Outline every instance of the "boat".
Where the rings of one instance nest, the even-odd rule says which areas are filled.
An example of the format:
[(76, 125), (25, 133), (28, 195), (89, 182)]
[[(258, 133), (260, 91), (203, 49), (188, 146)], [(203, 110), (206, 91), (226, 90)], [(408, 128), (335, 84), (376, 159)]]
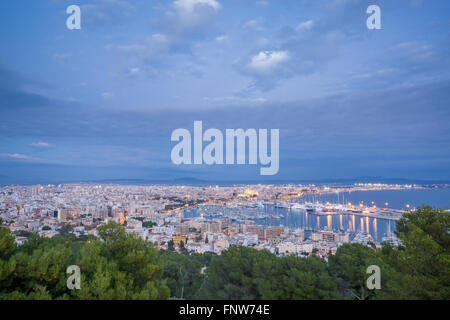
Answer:
[(295, 204), (292, 204), (290, 208), (296, 210), (306, 209), (305, 208), (305, 206), (301, 204), (297, 203), (293, 203)]

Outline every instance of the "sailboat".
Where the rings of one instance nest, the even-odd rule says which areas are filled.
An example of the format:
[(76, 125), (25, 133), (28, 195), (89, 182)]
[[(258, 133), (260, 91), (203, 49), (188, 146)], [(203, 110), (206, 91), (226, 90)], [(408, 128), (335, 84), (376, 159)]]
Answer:
[(382, 242), (387, 242), (394, 246), (399, 246), (400, 244), (400, 240), (394, 235), (396, 234), (391, 233), (391, 221), (389, 220), (388, 228), (387, 232), (382, 239)]

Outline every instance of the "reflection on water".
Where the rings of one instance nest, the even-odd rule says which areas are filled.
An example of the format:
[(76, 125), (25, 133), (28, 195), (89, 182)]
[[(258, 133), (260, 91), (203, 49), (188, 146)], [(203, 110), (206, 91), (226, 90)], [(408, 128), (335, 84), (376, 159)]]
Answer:
[[(387, 233), (395, 231), (396, 223), (393, 221), (382, 219), (378, 219), (370, 217), (360, 217), (357, 219), (355, 215), (337, 214), (326, 215), (321, 216), (313, 213), (309, 213), (304, 210), (292, 210), (281, 208), (276, 208), (272, 206), (265, 206), (264, 212), (273, 213), (278, 215), (282, 215), (282, 219), (263, 219), (255, 220), (255, 222), (261, 225), (276, 226), (286, 226), (294, 229), (298, 228), (311, 230), (315, 231), (320, 230), (327, 230), (355, 232), (364, 231), (372, 235), (375, 241), (380, 242)], [(199, 216), (196, 209), (185, 211), (185, 217), (195, 217)]]
[(368, 233), (370, 233), (369, 226), (369, 217), (366, 217), (366, 233), (370, 234)]
[(377, 230), (377, 220), (375, 217), (373, 220), (374, 237), (374, 239), (377, 239), (378, 235)]
[[(304, 210), (291, 210), (278, 208), (274, 208), (267, 205), (265, 211), (269, 213), (275, 213), (284, 215), (284, 219), (268, 219), (256, 220), (257, 223), (265, 225), (278, 226), (287, 226), (291, 228), (301, 228), (314, 230), (329, 230), (355, 232), (364, 231), (369, 234), (371, 234), (375, 241), (381, 242), (382, 238), (389, 232), (395, 232), (395, 221), (392, 221), (384, 219), (368, 217), (361, 217), (354, 215), (338, 214), (334, 214), (323, 216), (312, 213), (309, 213)], [(308, 217), (312, 216), (312, 220)]]

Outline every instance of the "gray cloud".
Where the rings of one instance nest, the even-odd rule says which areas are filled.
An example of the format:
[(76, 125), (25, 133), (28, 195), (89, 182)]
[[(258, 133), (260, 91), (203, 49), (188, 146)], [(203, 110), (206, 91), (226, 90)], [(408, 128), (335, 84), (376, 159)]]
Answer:
[[(196, 63), (198, 59), (192, 49), (195, 44), (207, 40), (213, 40), (221, 33), (215, 24), (216, 18), (221, 9), (220, 3), (215, 0), (175, 0), (169, 4), (161, 18), (155, 20), (151, 25), (153, 32), (150, 36), (141, 37), (120, 46), (119, 49), (125, 56), (126, 66), (123, 75), (134, 77), (138, 75), (154, 76), (164, 69), (173, 69), (179, 61), (179, 56), (186, 57), (192, 63)], [(201, 75), (201, 72), (197, 70), (190, 75)], [(129, 71), (139, 69), (139, 72), (131, 72)]]
[[(264, 33), (264, 37), (268, 38), (263, 44), (260, 39), (255, 41), (252, 49), (236, 63), (236, 67), (239, 72), (252, 80), (249, 87), (241, 93), (251, 92), (257, 90), (268, 91), (276, 87), (280, 81), (297, 76), (303, 76), (326, 70), (329, 63), (337, 58), (343, 46), (366, 38), (368, 33), (365, 22), (367, 18), (366, 9), (374, 1), (366, 0), (342, 0), (324, 1), (320, 0), (313, 3), (307, 3), (303, 1), (295, 2), (290, 1), (286, 2), (286, 9), (302, 12), (308, 6), (311, 12), (316, 12), (316, 16), (308, 16), (298, 20), (296, 25), (275, 26), (270, 22), (265, 23), (260, 19), (252, 20), (243, 26), (244, 32), (249, 29), (248, 25), (253, 26), (252, 30)], [(269, 72), (264, 73), (248, 67), (254, 58), (259, 56), (265, 52), (285, 52), (290, 56), (287, 61), (276, 66)]]
[(5, 110), (42, 107), (50, 102), (46, 97), (26, 91), (25, 87), (36, 84), (36, 82), (19, 73), (15, 72), (3, 67), (0, 64), (0, 111)]
[[(450, 111), (446, 103), (450, 97), (450, 82), (444, 81), (425, 85), (388, 89), (349, 95), (335, 95), (313, 100), (278, 104), (262, 102), (258, 105), (232, 102), (229, 106), (212, 110), (185, 110), (179, 109), (143, 111), (119, 111), (81, 106), (74, 108), (59, 108), (54, 103), (39, 109), (31, 109), (25, 115), (18, 110), (8, 112), (8, 116), (3, 116), (0, 135), (19, 140), (25, 137), (40, 137), (51, 140), (59, 147), (50, 154), (40, 155), (40, 161), (63, 165), (72, 165), (82, 161), (85, 165), (131, 166), (144, 167), (154, 164), (162, 168), (170, 168), (171, 132), (177, 128), (191, 128), (194, 120), (203, 120), (205, 127), (230, 128), (279, 128), (281, 133), (281, 148), (282, 170), (280, 174), (306, 174), (303, 170), (310, 168), (328, 167), (332, 162), (338, 171), (352, 165), (376, 172), (392, 173), (393, 164), (403, 158), (404, 164), (425, 172), (435, 170), (436, 164), (450, 158), (449, 150), (450, 134), (446, 128), (450, 117)], [(14, 154), (10, 151), (0, 150), (5, 154)], [(444, 176), (450, 177), (450, 172), (443, 172)]]

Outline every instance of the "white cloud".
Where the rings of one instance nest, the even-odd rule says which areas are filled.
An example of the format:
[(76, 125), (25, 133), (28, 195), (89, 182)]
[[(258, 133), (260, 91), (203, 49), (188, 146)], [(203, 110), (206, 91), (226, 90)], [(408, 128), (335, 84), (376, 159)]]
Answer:
[(0, 154), (0, 157), (4, 157), (16, 159), (31, 159), (30, 157), (22, 154), (13, 153), (15, 154)]
[(215, 11), (216, 11), (220, 10), (221, 6), (219, 2), (215, 0), (177, 0), (173, 2), (176, 9), (177, 9), (179, 13), (186, 14), (192, 14), (195, 10), (197, 6), (206, 6), (211, 8)]
[(221, 8), (220, 3), (216, 0), (175, 0), (172, 6), (173, 10), (168, 11), (167, 16), (172, 29), (178, 32), (185, 30), (189, 30), (192, 28), (203, 26), (212, 22), (212, 18), (218, 13)]
[(129, 69), (129, 74), (131, 75), (135, 75), (139, 74), (140, 70), (140, 68), (136, 67), (132, 68)]
[(244, 29), (258, 31), (265, 31), (265, 29), (263, 25), (264, 21), (264, 19), (260, 17), (260, 18), (250, 20), (246, 22), (243, 26)]
[(270, 72), (276, 68), (281, 64), (289, 59), (289, 55), (287, 51), (263, 51), (258, 54), (252, 57), (248, 67), (253, 70), (260, 73), (266, 73)]
[(39, 148), (48, 148), (52, 147), (52, 145), (48, 143), (42, 141), (38, 141), (40, 142), (32, 143), (31, 146)]
[(158, 34), (153, 34), (152, 36), (152, 40), (159, 42), (164, 42), (168, 41), (167, 36), (163, 34), (157, 33)]
[(314, 24), (314, 22), (313, 20), (309, 20), (307, 21), (302, 22), (296, 27), (297, 31), (302, 31), (311, 30)]
[(228, 40), (228, 36), (217, 36), (219, 37), (215, 37), (217, 38), (215, 39), (217, 43), (223, 43), (227, 41)]

